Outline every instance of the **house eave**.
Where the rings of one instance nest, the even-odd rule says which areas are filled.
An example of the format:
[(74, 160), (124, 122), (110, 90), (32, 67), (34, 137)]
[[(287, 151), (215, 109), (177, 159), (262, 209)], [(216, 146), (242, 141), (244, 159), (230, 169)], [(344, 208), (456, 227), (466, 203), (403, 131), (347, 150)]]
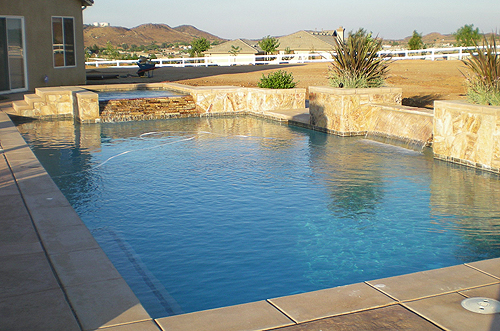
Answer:
[(94, 4), (94, 0), (81, 0), (82, 4), (82, 6), (92, 6)]

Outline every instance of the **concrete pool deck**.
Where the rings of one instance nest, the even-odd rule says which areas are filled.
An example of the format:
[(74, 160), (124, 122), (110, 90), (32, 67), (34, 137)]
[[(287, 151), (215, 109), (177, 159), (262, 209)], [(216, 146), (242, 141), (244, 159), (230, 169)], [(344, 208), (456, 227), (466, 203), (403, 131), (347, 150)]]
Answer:
[[(500, 314), (487, 315), (472, 313), (461, 307), (461, 301), (468, 297), (485, 297), (500, 300), (500, 259), (488, 260), (301, 294), (211, 310), (155, 319), (151, 318), (95, 241), (90, 233), (38, 161), (4, 111), (0, 112), (0, 330), (85, 330), (108, 329), (114, 331), (141, 330), (268, 330), (275, 329), (284, 331), (319, 330), (500, 330)], [(307, 114), (299, 110), (292, 113), (285, 111), (268, 116), (300, 122), (306, 121)], [(0, 108), (8, 108), (8, 103), (0, 104)]]

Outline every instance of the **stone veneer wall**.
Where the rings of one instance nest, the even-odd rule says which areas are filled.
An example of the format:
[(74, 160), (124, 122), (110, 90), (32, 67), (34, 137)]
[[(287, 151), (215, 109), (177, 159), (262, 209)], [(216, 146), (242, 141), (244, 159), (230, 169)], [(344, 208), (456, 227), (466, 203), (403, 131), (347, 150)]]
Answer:
[(289, 89), (273, 89), (247, 88), (227, 86), (213, 87), (196, 87), (183, 85), (175, 83), (164, 83), (165, 88), (187, 93), (193, 96), (195, 102), (201, 113), (224, 113), (248, 111), (256, 113), (262, 113), (275, 110), (300, 109), (305, 107), (306, 90), (301, 88)]
[(372, 120), (368, 125), (368, 132), (380, 136), (392, 138), (412, 144), (423, 146), (428, 145), (432, 142), (433, 136), (433, 111), (426, 109), (413, 107), (390, 105), (373, 104), (372, 109), (373, 113)]
[[(189, 116), (199, 116), (212, 114), (238, 112), (250, 112), (263, 114), (270, 111), (294, 109), (301, 109), (305, 107), (306, 89), (288, 89), (284, 90), (274, 89), (247, 88), (227, 86), (219, 87), (196, 87), (172, 83), (146, 83), (139, 84), (88, 85), (84, 86), (49, 88), (42, 88), (36, 89), (36, 94), (30, 95), (25, 95), (25, 101), (14, 102), (13, 107), (17, 115), (31, 117), (73, 117), (80, 122), (97, 122), (101, 120), (108, 121), (124, 121), (154, 119)], [(113, 102), (99, 105), (97, 91), (117, 91), (138, 90), (142, 89), (161, 90), (172, 90), (185, 93), (191, 97), (158, 99), (154, 101), (146, 99), (139, 99), (143, 101)]]
[(478, 105), (470, 104), (464, 101), (435, 101), (434, 118), (434, 141), (433, 146), (434, 156), (439, 159), (500, 173), (500, 107)]
[(101, 121), (106, 122), (129, 121), (160, 119), (197, 115), (200, 113), (195, 104), (192, 96), (178, 96), (180, 97), (124, 99), (104, 101), (99, 102), (99, 111)]
[(401, 105), (402, 95), (402, 88), (380, 88), (350, 89), (327, 87), (319, 87), (311, 86), (309, 89), (309, 103), (311, 119), (311, 125), (316, 127), (323, 128), (332, 133), (343, 136), (362, 135), (367, 134), (374, 119), (374, 110), (371, 104), (397, 105)]
[(76, 87), (49, 87), (47, 88), (36, 88), (36, 94), (32, 95), (26, 95), (24, 99), (28, 99), (31, 104), (31, 107), (21, 110), (19, 114), (20, 116), (40, 118), (55, 117), (73, 117), (73, 111), (76, 100), (76, 93), (86, 90)]
[(98, 94), (94, 92), (86, 91), (84, 92), (79, 92), (75, 94), (76, 99), (76, 103), (73, 109), (74, 113), (73, 115), (77, 122), (87, 122), (94, 123), (100, 121), (99, 110)]

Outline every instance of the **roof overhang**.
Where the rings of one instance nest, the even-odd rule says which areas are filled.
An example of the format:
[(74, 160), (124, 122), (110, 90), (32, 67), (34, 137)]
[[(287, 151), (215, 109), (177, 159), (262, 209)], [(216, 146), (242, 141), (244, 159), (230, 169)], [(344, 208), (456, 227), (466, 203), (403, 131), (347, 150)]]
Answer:
[(92, 6), (94, 4), (94, 0), (81, 0), (82, 4), (82, 6)]

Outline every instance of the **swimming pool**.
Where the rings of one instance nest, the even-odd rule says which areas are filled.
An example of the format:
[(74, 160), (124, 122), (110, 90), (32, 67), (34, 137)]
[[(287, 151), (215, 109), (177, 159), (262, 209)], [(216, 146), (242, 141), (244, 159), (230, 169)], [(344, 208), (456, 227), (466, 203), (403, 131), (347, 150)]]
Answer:
[(252, 117), (221, 117), (103, 124), (75, 125), (71, 122), (33, 122), (19, 125), (20, 130), (46, 168), (153, 318), (304, 292), (500, 256), (498, 229), (500, 225), (500, 180), (496, 175), (433, 160), (431, 154), (415, 152), (358, 138), (342, 138)]

